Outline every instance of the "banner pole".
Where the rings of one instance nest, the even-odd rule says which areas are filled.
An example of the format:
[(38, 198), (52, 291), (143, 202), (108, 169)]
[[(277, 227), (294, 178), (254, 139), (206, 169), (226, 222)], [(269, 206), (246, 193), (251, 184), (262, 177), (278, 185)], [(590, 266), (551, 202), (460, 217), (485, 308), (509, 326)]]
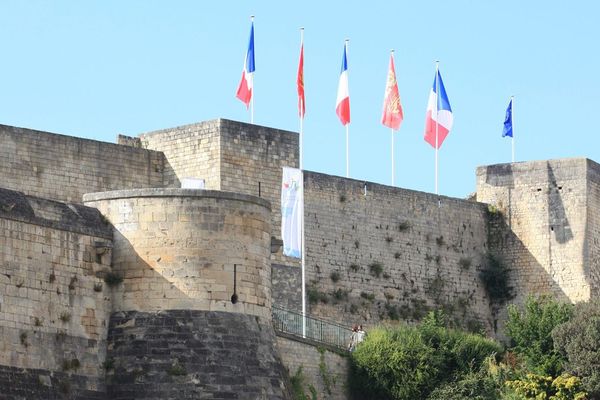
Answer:
[[(305, 229), (304, 206), (304, 187), (303, 164), (303, 124), (304, 114), (301, 110), (300, 123), (300, 135), (299, 164), (301, 176), (302, 190), (302, 199), (301, 232), (301, 281), (302, 289), (301, 287), (302, 297), (302, 334), (303, 338), (306, 338), (306, 298), (305, 257), (306, 259), (305, 250)], [(303, 44), (304, 28), (301, 28), (301, 51), (303, 51)], [(300, 99), (300, 110), (304, 109), (303, 99)]]
[(391, 146), (392, 158), (392, 186), (394, 186), (395, 182), (395, 171), (394, 152), (394, 130), (392, 127), (391, 132), (391, 136), (392, 142)]
[(439, 131), (438, 127), (439, 123), (439, 106), (440, 102), (439, 99), (440, 95), (439, 90), (439, 61), (436, 61), (436, 74), (435, 78), (436, 96), (436, 129), (435, 152), (435, 191), (436, 195), (439, 194), (438, 185), (438, 146), (439, 148), (438, 141)]

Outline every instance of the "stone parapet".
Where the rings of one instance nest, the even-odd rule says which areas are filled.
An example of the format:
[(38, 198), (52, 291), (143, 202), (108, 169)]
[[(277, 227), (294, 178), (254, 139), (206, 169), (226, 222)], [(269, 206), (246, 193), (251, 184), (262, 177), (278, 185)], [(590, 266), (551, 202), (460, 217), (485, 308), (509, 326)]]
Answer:
[[(125, 279), (114, 292), (114, 311), (151, 311), (181, 309), (221, 311), (250, 314), (270, 318), (271, 294), (271, 267), (269, 262), (271, 231), (269, 203), (263, 199), (241, 194), (206, 190), (176, 189), (141, 189), (90, 194), (84, 196), (85, 204), (97, 208), (113, 224), (115, 231), (113, 266), (115, 272)], [(234, 285), (237, 301), (233, 304)]]

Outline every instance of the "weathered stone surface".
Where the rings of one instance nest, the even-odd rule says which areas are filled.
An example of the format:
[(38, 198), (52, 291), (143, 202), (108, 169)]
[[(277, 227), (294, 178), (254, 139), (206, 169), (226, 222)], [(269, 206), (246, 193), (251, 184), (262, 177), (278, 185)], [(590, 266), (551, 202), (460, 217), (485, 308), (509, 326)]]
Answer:
[(26, 194), (60, 201), (81, 202), (82, 195), (89, 192), (142, 187), (164, 187), (163, 177), (166, 161), (163, 153), (125, 146), (22, 128), (0, 125), (0, 187), (20, 191)]
[(287, 369), (290, 376), (299, 375), (304, 378), (305, 388), (305, 393), (309, 395), (309, 386), (312, 385), (317, 391), (319, 399), (344, 400), (348, 399), (347, 386), (350, 365), (348, 356), (342, 352), (333, 351), (325, 347), (312, 344), (308, 341), (294, 340), (278, 334), (276, 342), (277, 348)]
[(299, 311), (303, 310), (301, 306), (302, 302), (301, 267), (276, 264), (272, 264), (272, 279), (271, 277), (272, 286), (273, 304), (288, 310)]
[(386, 319), (420, 320), (429, 309), (444, 309), (461, 324), (470, 326), (481, 325), (491, 332), (493, 323), (489, 318), (488, 299), (478, 276), (485, 260), (487, 234), (486, 205), (474, 202), (310, 172), (305, 172), (305, 224), (307, 285), (313, 301), (309, 313), (349, 325), (358, 324), (372, 325)]
[(100, 278), (94, 273), (100, 268), (110, 268), (110, 254), (97, 254), (97, 243), (110, 247), (112, 234), (96, 210), (79, 205), (67, 204), (41, 199), (2, 189), (0, 193), (0, 367), (0, 397), (12, 399), (35, 399), (58, 398), (68, 392), (75, 398), (89, 399), (98, 398), (87, 391), (102, 391), (104, 382), (102, 364), (105, 357), (108, 314), (110, 310), (110, 295)]
[(170, 310), (151, 313), (139, 312), (120, 312), (112, 315), (109, 330), (109, 359), (113, 361), (113, 368), (107, 372), (108, 392), (109, 398), (116, 400), (135, 399), (246, 399), (250, 400), (275, 399), (290, 399), (286, 386), (286, 374), (275, 347), (275, 337), (269, 320), (249, 315), (222, 312), (179, 310)]
[(1, 390), (0, 397), (4, 400), (31, 400), (35, 399), (46, 400), (62, 400), (66, 399), (89, 400), (107, 400), (104, 388), (94, 388), (96, 379), (68, 372), (58, 371), (50, 371), (41, 369), (18, 368), (7, 366), (0, 366), (0, 386)]
[[(171, 170), (165, 170), (165, 177), (169, 187), (183, 177), (195, 177), (205, 179), (207, 189), (211, 189), (242, 193), (265, 198), (272, 204), (272, 226), (278, 228), (273, 230), (273, 235), (280, 239), (280, 190), (283, 166), (298, 167), (298, 142), (299, 138), (297, 133), (224, 119), (217, 119), (200, 123), (141, 134), (142, 145), (146, 148), (164, 152)], [(281, 251), (271, 257), (275, 262), (298, 265), (297, 260), (285, 257)]]
[(580, 301), (590, 299), (590, 284), (584, 272), (586, 254), (583, 250), (586, 239), (587, 220), (588, 184), (587, 174), (588, 164), (586, 159), (564, 160), (503, 164), (477, 168), (477, 199), (495, 205), (498, 214), (496, 231), (490, 237), (490, 244), (513, 271), (512, 275), (517, 295), (515, 301), (520, 303), (530, 294), (552, 293), (562, 300)]
[[(269, 318), (271, 302), (271, 267), (269, 262), (271, 237), (270, 208), (266, 200), (248, 195), (206, 190), (174, 189), (140, 189), (85, 195), (85, 204), (98, 208), (115, 227), (113, 258), (113, 269), (124, 278), (123, 283), (113, 292), (113, 310), (136, 310), (145, 311), (171, 309), (192, 309), (240, 312)], [(238, 301), (233, 305), (234, 285)]]

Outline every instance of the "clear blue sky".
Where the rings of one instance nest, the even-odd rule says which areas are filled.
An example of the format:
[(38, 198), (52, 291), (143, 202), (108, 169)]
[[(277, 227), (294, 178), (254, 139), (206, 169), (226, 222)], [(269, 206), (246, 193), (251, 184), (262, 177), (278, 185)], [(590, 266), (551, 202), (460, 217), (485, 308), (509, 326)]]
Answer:
[(255, 86), (255, 123), (298, 132), (296, 78), (301, 26), (305, 27), (305, 79), (307, 103), (305, 126), (305, 169), (336, 175), (345, 175), (345, 133), (335, 114), (335, 100), (344, 38), (350, 38), (348, 55), (352, 121), (350, 128), (350, 177), (387, 184), (391, 181), (390, 130), (379, 124), (390, 49), (396, 49), (396, 70), (405, 118), (396, 139), (396, 186), (434, 192), (434, 150), (423, 141), (425, 109), (435, 70), (434, 60), (438, 60), (454, 116), (454, 128), (440, 150), (440, 194), (462, 197), (475, 190), (475, 166), (510, 161), (510, 140), (501, 138), (502, 123), (509, 96), (515, 95), (515, 133), (517, 161), (584, 156), (600, 161), (600, 140), (591, 116), (600, 110), (600, 81), (597, 74), (600, 3), (593, 1), (369, 1), (141, 1), (41, 1), (3, 0), (0, 4), (0, 123), (113, 142), (118, 133), (131, 135), (220, 117), (249, 122), (249, 116), (243, 104), (235, 98), (248, 40), (250, 15), (255, 14), (256, 67)]

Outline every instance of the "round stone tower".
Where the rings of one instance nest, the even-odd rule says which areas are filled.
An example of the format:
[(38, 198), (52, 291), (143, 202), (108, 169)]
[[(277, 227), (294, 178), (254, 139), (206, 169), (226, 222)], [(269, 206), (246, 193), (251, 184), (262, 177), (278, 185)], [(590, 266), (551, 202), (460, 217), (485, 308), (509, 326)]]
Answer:
[(133, 189), (89, 194), (84, 196), (84, 203), (99, 210), (114, 225), (113, 281), (124, 280), (113, 287), (113, 306), (108, 335), (107, 377), (109, 394), (114, 399), (187, 398), (287, 399), (284, 370), (275, 349), (274, 334), (271, 323), (270, 251), (271, 223), (270, 204), (261, 198), (228, 192), (181, 189)]

